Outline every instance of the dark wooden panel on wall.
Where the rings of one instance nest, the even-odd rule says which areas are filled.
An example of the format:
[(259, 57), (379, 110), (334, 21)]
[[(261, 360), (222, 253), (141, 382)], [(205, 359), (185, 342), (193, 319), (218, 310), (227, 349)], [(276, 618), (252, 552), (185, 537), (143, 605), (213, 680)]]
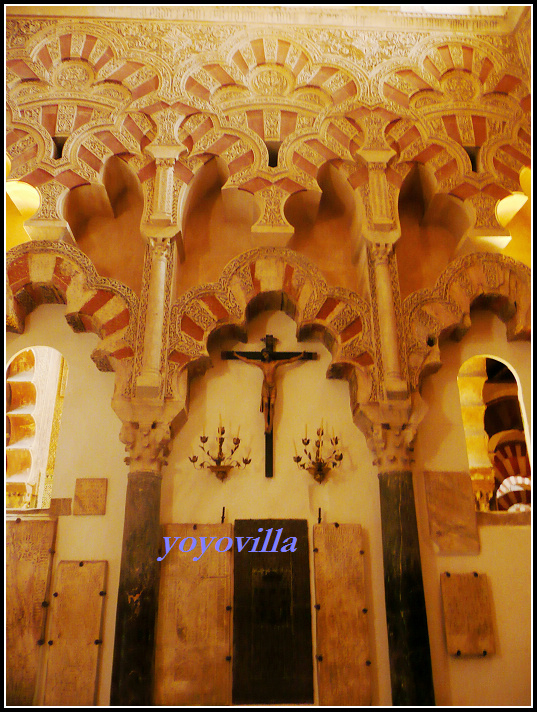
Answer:
[(362, 706), (371, 704), (371, 673), (369, 652), (368, 611), (365, 594), (365, 555), (361, 525), (356, 524), (320, 524), (313, 527), (316, 607), (319, 704), (323, 706)]
[(40, 654), (44, 636), (49, 597), (50, 577), (56, 531), (56, 520), (33, 520), (6, 521), (6, 705), (30, 706), (33, 702)]
[(47, 674), (44, 701), (44, 706), (91, 706), (96, 704), (98, 668), (102, 641), (102, 625), (107, 575), (107, 561), (60, 561), (57, 570), (51, 600), (51, 619), (47, 642), (48, 646)]
[[(235, 526), (234, 599), (233, 636), (234, 644), (233, 667), (233, 704), (313, 703), (313, 677), (308, 533), (306, 520), (271, 520), (236, 520)], [(296, 537), (296, 552), (280, 551), (290, 537)], [(247, 538), (252, 537), (239, 553), (239, 536), (245, 543)], [(282, 530), (277, 544), (278, 529)], [(272, 534), (266, 539), (271, 528)]]
[[(230, 705), (231, 699), (231, 581), (233, 546), (224, 551), (233, 535), (231, 524), (169, 524), (163, 526), (163, 536), (170, 537), (171, 549), (167, 555), (163, 546), (161, 567), (157, 624), (155, 664), (155, 704), (170, 706), (202, 705), (207, 706)], [(190, 537), (196, 540), (195, 548), (189, 551), (194, 541), (181, 542)], [(208, 547), (202, 555), (201, 536)]]

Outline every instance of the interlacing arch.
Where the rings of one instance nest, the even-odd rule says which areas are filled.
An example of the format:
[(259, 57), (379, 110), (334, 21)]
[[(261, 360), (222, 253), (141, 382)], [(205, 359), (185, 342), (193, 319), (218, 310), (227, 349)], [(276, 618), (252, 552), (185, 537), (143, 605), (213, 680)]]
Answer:
[(441, 38), (411, 51), (410, 61), (394, 60), (382, 77), (382, 90), (388, 101), (414, 124), (405, 132), (396, 123), (390, 132), (400, 148), (400, 159), (427, 165), (438, 183), (438, 190), (470, 202), (478, 218), (477, 227), (491, 227), (481, 222), (483, 213), (494, 213), (494, 202), (518, 188), (518, 174), (521, 168), (530, 164), (531, 145), (529, 112), (530, 94), (520, 68), (508, 64), (502, 53), (476, 40), (469, 42), (445, 42)]
[(441, 364), (438, 342), (451, 335), (459, 340), (471, 325), (470, 308), (478, 305), (496, 313), (506, 324), (508, 340), (529, 340), (531, 333), (531, 288), (530, 269), (522, 264), (502, 255), (490, 253), (473, 253), (453, 261), (439, 277), (434, 288), (418, 290), (407, 297), (403, 303), (403, 316), (405, 323), (406, 347), (411, 385), (412, 389), (419, 389), (421, 382), (426, 375), (439, 369)]
[(329, 287), (315, 266), (304, 258), (285, 248), (260, 248), (244, 253), (229, 263), (218, 282), (197, 287), (184, 294), (172, 307), (170, 321), (168, 364), (168, 396), (172, 394), (180, 374), (186, 369), (191, 374), (203, 373), (210, 365), (208, 340), (220, 331), (245, 339), (247, 321), (260, 311), (267, 309), (283, 310), (296, 321), (298, 338), (302, 339), (317, 333), (332, 354), (332, 361), (328, 371), (328, 377), (345, 378), (350, 381), (352, 402), (369, 400), (377, 390), (378, 377), (374, 363), (375, 357), (369, 306), (367, 302), (348, 290)]
[(133, 358), (135, 349), (135, 332), (138, 307), (138, 298), (130, 289), (117, 281), (99, 276), (89, 259), (77, 248), (67, 244), (34, 241), (20, 245), (10, 250), (7, 255), (7, 330), (23, 334), (25, 317), (41, 304), (58, 303), (66, 305), (65, 319), (75, 332), (91, 332), (97, 334), (102, 341), (91, 355), (100, 371), (114, 371), (114, 362)]

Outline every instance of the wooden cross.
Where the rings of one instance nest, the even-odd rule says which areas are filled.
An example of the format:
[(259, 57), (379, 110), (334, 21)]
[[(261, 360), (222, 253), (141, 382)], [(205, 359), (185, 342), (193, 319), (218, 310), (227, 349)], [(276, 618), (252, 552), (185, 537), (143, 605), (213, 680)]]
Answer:
[(268, 334), (261, 339), (265, 344), (265, 348), (258, 352), (221, 351), (221, 357), (226, 360), (233, 359), (241, 360), (252, 365), (259, 367), (263, 372), (262, 396), (260, 409), (265, 418), (265, 476), (269, 478), (273, 477), (273, 428), (274, 408), (276, 396), (276, 369), (280, 366), (301, 360), (314, 360), (318, 357), (316, 352), (283, 352), (275, 353), (274, 348), (276, 340), (274, 336)]

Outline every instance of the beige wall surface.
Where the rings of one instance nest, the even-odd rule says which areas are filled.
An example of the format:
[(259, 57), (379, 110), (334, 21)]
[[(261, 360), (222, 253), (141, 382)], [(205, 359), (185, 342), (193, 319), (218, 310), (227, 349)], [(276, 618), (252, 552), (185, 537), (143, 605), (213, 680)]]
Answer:
[[(526, 342), (506, 342), (505, 327), (498, 318), (487, 312), (472, 312), (472, 326), (460, 343), (448, 342), (441, 347), (442, 368), (423, 383), (422, 395), (429, 409), (419, 431), (416, 447), (415, 489), (434, 678), (437, 705), (530, 705), (531, 698), (531, 526), (479, 526), (480, 553), (476, 555), (442, 556), (435, 553), (428, 532), (428, 523), (423, 478), (423, 470), (452, 471), (468, 471), (468, 461), (457, 380), (459, 368), (470, 357), (481, 354), (496, 357), (508, 363), (519, 379), (528, 423), (531, 423), (531, 345)], [(446, 571), (457, 573), (476, 572), (488, 574), (492, 592), (496, 654), (487, 658), (451, 658), (447, 654), (440, 588), (440, 574)]]
[[(233, 341), (222, 342), (211, 354), (214, 367), (191, 384), (189, 419), (175, 438), (163, 476), (161, 522), (218, 523), (225, 506), (227, 523), (239, 518), (307, 518), (311, 530), (321, 506), (323, 522), (349, 522), (362, 524), (366, 545), (366, 577), (373, 672), (373, 704), (391, 705), (383, 574), (378, 480), (365, 439), (352, 420), (347, 382), (325, 378), (331, 356), (319, 341), (297, 342), (295, 323), (282, 312), (264, 312), (248, 325), (248, 345)], [(530, 583), (531, 527), (480, 527), (481, 552), (474, 556), (438, 556), (429, 539), (422, 470), (461, 471), (468, 467), (456, 377), (461, 364), (472, 355), (483, 353), (505, 359), (519, 376), (523, 394), (527, 394), (530, 374), (529, 344), (506, 342), (504, 327), (492, 314), (474, 314), (472, 329), (459, 344), (450, 342), (442, 347), (443, 368), (425, 381), (421, 393), (430, 409), (419, 430), (416, 451), (415, 489), (437, 704), (453, 705), (496, 704), (529, 704), (531, 628), (523, 622), (531, 617)], [(63, 559), (105, 559), (109, 561), (102, 664), (99, 685), (99, 704), (108, 705), (109, 696), (127, 470), (119, 437), (120, 423), (111, 408), (114, 375), (98, 372), (90, 358), (97, 336), (73, 334), (64, 319), (61, 306), (46, 305), (29, 315), (24, 335), (8, 335), (6, 358), (29, 346), (49, 345), (62, 351), (69, 368), (52, 497), (73, 497), (76, 477), (108, 477), (107, 513), (103, 516), (60, 517), (54, 567)], [(439, 580), (442, 571), (486, 573), (491, 581), (497, 652), (487, 659), (450, 659), (446, 652)], [(277, 350), (308, 350), (318, 352), (319, 359), (285, 366), (278, 371), (278, 390), (274, 430), (274, 479), (264, 477), (264, 421), (259, 409), (262, 377), (259, 369), (237, 361), (221, 360), (221, 349), (259, 350), (266, 332), (278, 337)], [(241, 446), (238, 452), (253, 459), (246, 469), (232, 471), (227, 481), (221, 483), (211, 472), (195, 470), (188, 457), (200, 453), (199, 436), (204, 432), (213, 439), (221, 418), (227, 434), (235, 435), (240, 427)], [(306, 425), (310, 438), (322, 422), (326, 429), (340, 437), (344, 458), (322, 486), (293, 462), (295, 443), (299, 452)], [(529, 397), (524, 404), (529, 419)]]
[[(69, 367), (57, 452), (52, 493), (53, 498), (74, 498), (76, 478), (108, 478), (106, 514), (102, 516), (58, 516), (56, 547), (53, 563), (53, 586), (58, 565), (61, 560), (108, 560), (108, 581), (104, 612), (102, 660), (98, 684), (98, 705), (109, 705), (117, 594), (119, 579), (127, 473), (124, 448), (119, 438), (121, 424), (111, 407), (115, 374), (99, 372), (89, 356), (100, 340), (94, 334), (74, 334), (64, 319), (64, 307), (59, 305), (44, 305), (39, 307), (27, 318), (25, 332), (21, 335), (7, 334), (6, 361), (23, 348), (40, 345), (53, 347), (62, 353)], [(41, 682), (38, 694), (40, 700), (43, 691)]]

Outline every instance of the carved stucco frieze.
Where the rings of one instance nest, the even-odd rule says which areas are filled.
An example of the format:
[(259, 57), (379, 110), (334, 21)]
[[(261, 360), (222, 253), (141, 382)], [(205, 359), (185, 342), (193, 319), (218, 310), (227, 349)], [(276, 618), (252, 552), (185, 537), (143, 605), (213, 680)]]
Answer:
[[(59, 18), (54, 20), (10, 20), (10, 52), (43, 79), (41, 89), (32, 82), (15, 82), (10, 89), (19, 103), (23, 97), (17, 91), (32, 89), (32, 102), (51, 98), (47, 82), (52, 81), (56, 94), (65, 88), (75, 96), (110, 102), (118, 117), (130, 108), (149, 111), (161, 101), (171, 104), (178, 101), (191, 112), (202, 110), (218, 115), (221, 127), (213, 137), (202, 137), (194, 150), (201, 151), (218, 141), (226, 124), (224, 113), (231, 110), (235, 87), (237, 107), (260, 100), (264, 111), (261, 125), (262, 140), (287, 139), (281, 133), (281, 111), (297, 110), (296, 127), (311, 125), (310, 111), (319, 114), (319, 100), (326, 120), (354, 110), (361, 105), (381, 105), (420, 124), (432, 94), (436, 97), (433, 107), (444, 115), (468, 105), (490, 105), (506, 95), (491, 93), (493, 83), (507, 72), (521, 79), (509, 101), (518, 101), (527, 83), (523, 62), (517, 62), (517, 41), (510, 37), (496, 35), (462, 40), (448, 33), (432, 36), (427, 32), (368, 29), (298, 28), (292, 33), (268, 26), (255, 30), (232, 24), (201, 30), (197, 23), (156, 21), (149, 23), (133, 20)], [(440, 190), (456, 192), (470, 166), (456, 141), (447, 135), (445, 160), (437, 156)], [(383, 223), (395, 200), (394, 187), (372, 169), (373, 192), (363, 187), (369, 221), (376, 216)], [(296, 165), (296, 151), (283, 161), (284, 173), (302, 188), (315, 189), (315, 176)], [(481, 160), (491, 174), (491, 181), (512, 188), (507, 170), (521, 167), (512, 156), (505, 159), (507, 169), (499, 172), (484, 146)], [(259, 166), (253, 148), (255, 169), (240, 168), (230, 179), (235, 187), (248, 183)], [(81, 181), (97, 181), (91, 166), (78, 164), (71, 154), (71, 164), (63, 169), (78, 171)], [(394, 100), (381, 88), (390, 84), (413, 102), (412, 111)], [(136, 146), (116, 122), (117, 132), (110, 132), (128, 151), (136, 153)], [(59, 115), (59, 126), (67, 130), (73, 109), (64, 104)], [(320, 134), (319, 139), (335, 156), (342, 157), (332, 136)], [(478, 80), (485, 58), (493, 64), (482, 90)], [(463, 141), (472, 139), (469, 114), (459, 127)], [(207, 92), (203, 97), (187, 87), (189, 77)], [(457, 160), (454, 174), (444, 175), (443, 170), (454, 156)], [(238, 147), (229, 154), (229, 162), (242, 158)], [(257, 38), (262, 36), (264, 59), (259, 56)], [(37, 27), (35, 35), (28, 32), (26, 21)], [(513, 113), (506, 107), (500, 110), (510, 121)], [(423, 133), (426, 148), (434, 138)], [(490, 123), (487, 140), (490, 144), (494, 130)], [(94, 68), (99, 65), (99, 82), (95, 83)], [(132, 98), (143, 86), (142, 97)], [(98, 38), (88, 46), (88, 37)], [(316, 172), (320, 163), (312, 161)], [(64, 53), (70, 42), (69, 57)], [(65, 147), (69, 154), (78, 152)]]

